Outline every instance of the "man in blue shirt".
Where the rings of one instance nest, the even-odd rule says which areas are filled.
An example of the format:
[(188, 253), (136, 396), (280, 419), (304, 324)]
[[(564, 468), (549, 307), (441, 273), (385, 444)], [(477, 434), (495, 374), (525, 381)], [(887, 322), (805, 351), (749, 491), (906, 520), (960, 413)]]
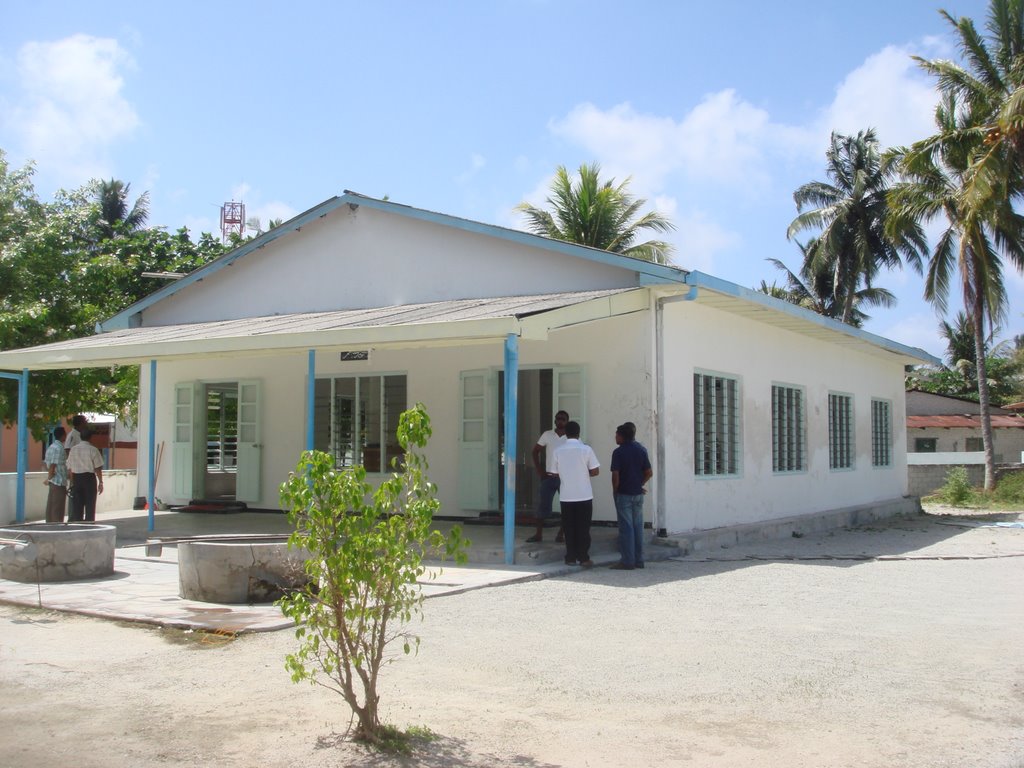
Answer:
[(613, 494), (617, 515), (619, 537), (620, 562), (612, 565), (611, 569), (628, 570), (644, 567), (643, 542), (644, 531), (643, 504), (646, 483), (653, 474), (647, 451), (635, 438), (635, 426), (629, 421), (617, 427), (615, 438), (618, 446), (612, 454), (611, 469)]

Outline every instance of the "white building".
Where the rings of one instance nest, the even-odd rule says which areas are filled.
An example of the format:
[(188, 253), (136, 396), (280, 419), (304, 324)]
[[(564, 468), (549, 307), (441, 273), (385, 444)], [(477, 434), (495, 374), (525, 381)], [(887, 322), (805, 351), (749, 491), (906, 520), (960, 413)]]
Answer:
[[(907, 489), (903, 366), (936, 361), (929, 355), (713, 277), (345, 192), (158, 291), (105, 323), (94, 337), (0, 354), (0, 368), (17, 371), (130, 363), (142, 364), (139, 450), (142, 487), (150, 478), (149, 446), (166, 446), (154, 494), (170, 504), (196, 498), (236, 498), (252, 507), (277, 508), (279, 485), (308, 445), (334, 452), (340, 465), (356, 461), (378, 471), (397, 453), (394, 430), (400, 411), (418, 401), (425, 403), (435, 431), (428, 449), (431, 477), (438, 486), (443, 516), (477, 516), (513, 502), (503, 486), (512, 473), (503, 467), (505, 411), (515, 414), (515, 508), (533, 508), (531, 449), (558, 409), (569, 410), (606, 468), (596, 481), (595, 520), (615, 519), (607, 469), (617, 424), (632, 420), (656, 467), (646, 512), (655, 529), (677, 533), (823, 513), (841, 508), (901, 503)], [(503, 401), (507, 370), (519, 370), (509, 403)]]

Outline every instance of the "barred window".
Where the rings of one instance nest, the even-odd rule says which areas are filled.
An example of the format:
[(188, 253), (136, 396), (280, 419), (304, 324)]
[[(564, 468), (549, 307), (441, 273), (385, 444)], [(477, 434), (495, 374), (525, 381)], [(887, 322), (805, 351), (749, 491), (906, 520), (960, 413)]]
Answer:
[(737, 475), (739, 470), (739, 403), (738, 380), (732, 377), (710, 374), (694, 373), (694, 470), (697, 475)]
[(848, 469), (853, 467), (854, 455), (853, 412), (853, 399), (850, 395), (830, 393), (828, 414), (829, 422), (829, 453), (830, 469)]
[(805, 424), (804, 391), (799, 387), (780, 385), (772, 385), (772, 464), (773, 472), (794, 472), (806, 470), (806, 431)]
[(400, 415), (406, 408), (406, 375), (372, 376), (322, 378), (315, 381), (314, 424), (314, 448), (334, 455), (338, 469), (362, 464), (368, 472), (383, 472), (388, 470), (392, 459), (401, 459), (403, 453), (396, 436)]
[(892, 465), (892, 439), (891, 406), (890, 402), (885, 400), (873, 399), (871, 404), (872, 410), (871, 418), (872, 438), (872, 464), (876, 467), (887, 467)]

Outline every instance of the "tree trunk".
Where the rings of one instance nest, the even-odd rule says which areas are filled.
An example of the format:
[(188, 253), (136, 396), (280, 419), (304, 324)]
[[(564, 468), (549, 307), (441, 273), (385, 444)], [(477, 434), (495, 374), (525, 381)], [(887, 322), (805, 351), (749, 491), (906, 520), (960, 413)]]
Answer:
[(985, 462), (984, 491), (991, 492), (995, 487), (995, 470), (993, 436), (991, 424), (990, 397), (987, 375), (985, 355), (983, 298), (980, 289), (976, 295), (972, 309), (972, 320), (976, 357), (976, 366), (982, 436)]

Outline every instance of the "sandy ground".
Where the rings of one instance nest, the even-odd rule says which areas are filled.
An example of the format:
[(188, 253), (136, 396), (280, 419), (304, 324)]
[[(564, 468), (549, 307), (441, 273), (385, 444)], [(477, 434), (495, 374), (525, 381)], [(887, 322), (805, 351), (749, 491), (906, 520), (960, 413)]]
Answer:
[[(386, 719), (399, 727), (426, 726), (438, 735), (409, 759), (375, 755), (343, 740), (348, 712), (339, 696), (289, 681), (282, 658), (296, 643), (290, 631), (226, 639), (0, 605), (0, 766), (135, 768), (139, 766), (788, 766), (1024, 767), (1024, 529), (948, 525), (954, 518), (923, 517), (832, 534), (701, 554), (631, 572), (601, 570), (429, 600), (419, 630), (423, 643), (419, 656), (402, 658), (383, 673), (382, 701)], [(1014, 514), (975, 521), (1017, 519)]]

